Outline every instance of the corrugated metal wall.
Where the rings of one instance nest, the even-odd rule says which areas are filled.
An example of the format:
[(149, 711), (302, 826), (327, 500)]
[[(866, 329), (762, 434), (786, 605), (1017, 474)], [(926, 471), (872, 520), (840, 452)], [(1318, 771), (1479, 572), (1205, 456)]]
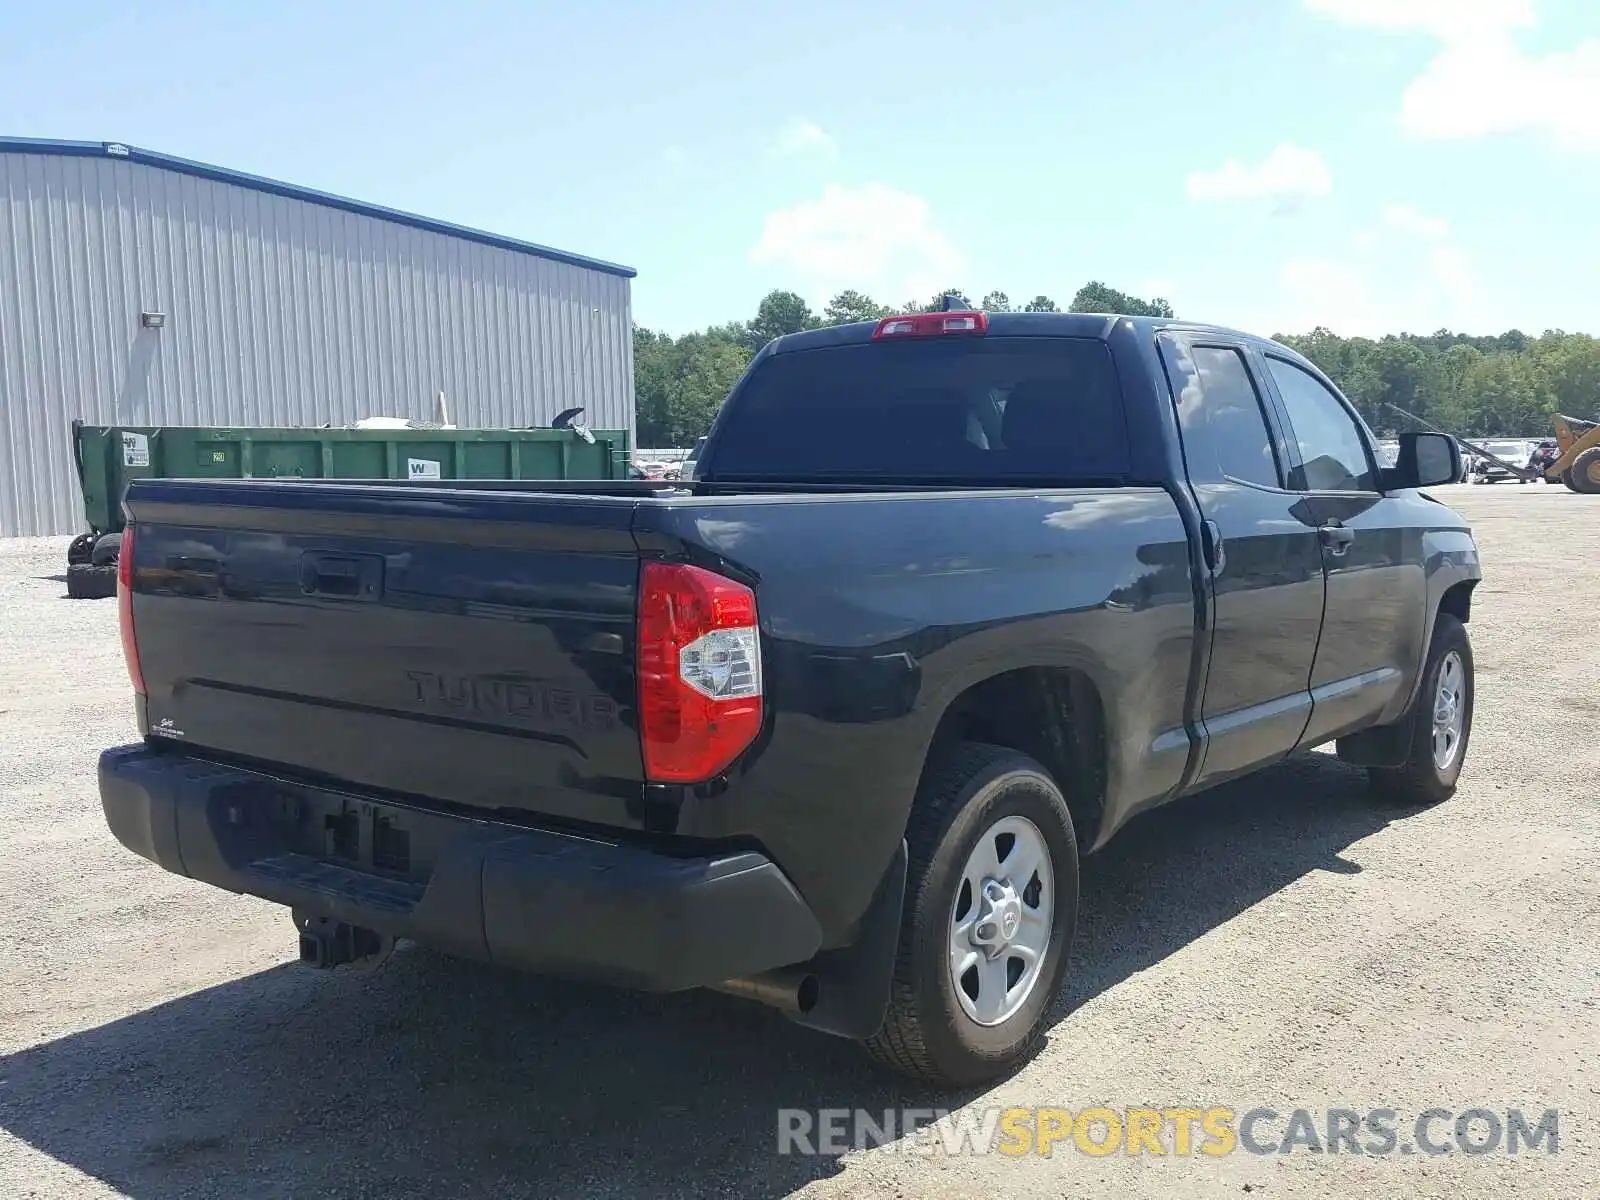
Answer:
[[(540, 426), (564, 408), (584, 403), (592, 427), (634, 428), (629, 278), (254, 189), (115, 158), (0, 152), (0, 536), (66, 533), (83, 527), (69, 436), (69, 422), (211, 425), (341, 425), (366, 416), (387, 415), (437, 420), (435, 393), (447, 393), (452, 421), (461, 426)], [(164, 329), (142, 329), (140, 311), (166, 313)]]

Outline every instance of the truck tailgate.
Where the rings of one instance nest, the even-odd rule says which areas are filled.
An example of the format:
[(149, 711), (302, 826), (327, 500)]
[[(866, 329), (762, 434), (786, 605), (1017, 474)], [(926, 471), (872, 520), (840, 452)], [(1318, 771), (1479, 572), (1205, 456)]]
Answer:
[(481, 810), (627, 828), (641, 826), (643, 772), (635, 716), (635, 608), (639, 560), (631, 530), (634, 500), (617, 496), (433, 491), (369, 485), (257, 483), (152, 482), (132, 489), (127, 506), (137, 527), (133, 565), (133, 607), (150, 734), (201, 752), (249, 759), (307, 776)]

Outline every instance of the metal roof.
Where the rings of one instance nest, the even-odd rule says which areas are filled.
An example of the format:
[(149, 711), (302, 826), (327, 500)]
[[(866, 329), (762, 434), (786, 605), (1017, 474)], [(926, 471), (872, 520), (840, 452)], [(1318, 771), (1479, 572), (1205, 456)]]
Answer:
[(628, 278), (636, 277), (636, 269), (466, 227), (271, 179), (139, 148), (123, 143), (0, 137), (0, 153), (103, 158), (126, 161), (298, 200), (461, 239)]

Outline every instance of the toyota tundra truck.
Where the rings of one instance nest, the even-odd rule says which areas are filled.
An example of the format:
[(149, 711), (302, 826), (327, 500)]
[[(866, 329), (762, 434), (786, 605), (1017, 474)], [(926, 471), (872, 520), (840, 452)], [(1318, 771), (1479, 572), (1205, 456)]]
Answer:
[(131, 484), (120, 570), (120, 625), (143, 740), (102, 754), (98, 782), (110, 831), (161, 868), (290, 909), (303, 961), (323, 968), (382, 958), (400, 940), (528, 971), (652, 991), (716, 988), (767, 1003), (799, 1023), (860, 1041), (881, 1062), (937, 1085), (969, 1085), (1011, 1071), (1036, 1043), (1062, 983), (1078, 909), (1079, 862), (1138, 814), (1331, 742), (1392, 803), (1434, 805), (1454, 792), (1472, 728), (1473, 659), (1466, 628), (1480, 563), (1468, 525), (1423, 489), (1461, 477), (1459, 449), (1444, 435), (1406, 434), (1393, 467), (1380, 467), (1371, 431), (1323, 373), (1287, 347), (1220, 327), (1116, 316), (946, 311), (787, 335), (764, 347), (725, 402), (688, 482), (545, 483), (150, 480)]

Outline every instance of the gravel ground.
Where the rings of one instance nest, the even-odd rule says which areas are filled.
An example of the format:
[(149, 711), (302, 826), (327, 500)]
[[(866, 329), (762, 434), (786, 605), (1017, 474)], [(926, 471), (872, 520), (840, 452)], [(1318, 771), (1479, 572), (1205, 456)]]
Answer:
[[(1600, 815), (1594, 783), (1600, 776), (1600, 643), (1589, 630), (1600, 611), (1600, 501), (1551, 487), (1444, 488), (1475, 524), (1487, 569), (1472, 623), (1480, 681), (1473, 743), (1459, 795), (1433, 812), (1387, 813), (1368, 802), (1362, 776), (1322, 753), (1141, 819), (1084, 867), (1082, 923), (1073, 967), (1045, 1048), (1019, 1075), (986, 1094), (928, 1095), (874, 1073), (852, 1048), (714, 994), (656, 998), (546, 983), (414, 950), (368, 976), (295, 968), (290, 923), (281, 909), (170, 876), (118, 847), (103, 827), (92, 770), (97, 750), (135, 735), (111, 602), (64, 599), (64, 539), (0, 542), (0, 1051), (0, 1196), (73, 1196), (893, 1196), (1600, 1196)], [(776, 1154), (778, 1108), (1096, 1104), (1400, 1110), (1403, 1122), (1429, 1108), (1560, 1109), (1560, 1153), (1375, 1157), (1306, 1153), (1264, 1157), (915, 1156), (897, 1142), (832, 1158)]]

